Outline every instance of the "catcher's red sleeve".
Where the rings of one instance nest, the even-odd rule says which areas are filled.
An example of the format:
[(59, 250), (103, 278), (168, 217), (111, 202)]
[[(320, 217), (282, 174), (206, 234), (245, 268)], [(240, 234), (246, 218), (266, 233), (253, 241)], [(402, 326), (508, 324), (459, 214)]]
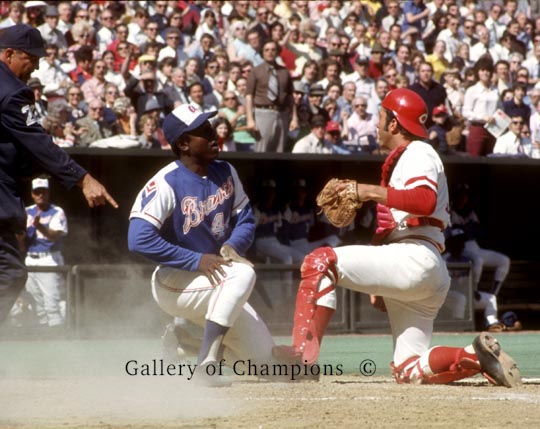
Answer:
[(407, 212), (415, 215), (428, 216), (432, 214), (436, 208), (437, 198), (436, 192), (432, 189), (426, 186), (420, 186), (413, 189), (401, 190), (397, 190), (391, 187), (387, 187), (387, 206), (393, 208)]

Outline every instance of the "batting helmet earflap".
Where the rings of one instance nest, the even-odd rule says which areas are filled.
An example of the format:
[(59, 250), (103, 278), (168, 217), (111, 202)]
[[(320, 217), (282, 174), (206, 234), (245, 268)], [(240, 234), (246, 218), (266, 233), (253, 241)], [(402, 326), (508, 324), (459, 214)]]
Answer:
[(416, 136), (423, 138), (427, 138), (427, 132), (425, 126), (427, 118), (427, 108), (425, 102), (418, 94), (411, 90), (404, 88), (399, 88), (390, 91), (382, 101), (382, 107), (392, 112), (401, 126), (410, 133)]

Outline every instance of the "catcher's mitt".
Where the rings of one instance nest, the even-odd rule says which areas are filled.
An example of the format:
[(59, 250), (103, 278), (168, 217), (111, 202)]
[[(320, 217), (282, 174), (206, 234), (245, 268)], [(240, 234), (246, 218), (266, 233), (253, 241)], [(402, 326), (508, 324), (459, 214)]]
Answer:
[[(320, 212), (324, 212), (331, 224), (339, 228), (348, 226), (353, 222), (356, 215), (356, 210), (360, 208), (363, 204), (358, 199), (356, 187), (356, 181), (352, 180), (341, 180), (334, 178), (327, 182), (327, 183), (317, 196), (316, 201), (321, 210)], [(337, 190), (338, 183), (346, 183), (347, 187), (346, 191), (339, 194)]]

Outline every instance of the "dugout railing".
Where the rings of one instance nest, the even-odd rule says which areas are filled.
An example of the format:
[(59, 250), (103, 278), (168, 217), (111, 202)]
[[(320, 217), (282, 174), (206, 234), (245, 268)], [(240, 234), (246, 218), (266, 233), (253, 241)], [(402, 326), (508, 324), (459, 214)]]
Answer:
[[(134, 264), (86, 265), (51, 267), (29, 267), (29, 272), (57, 272), (65, 274), (67, 308), (65, 333), (74, 338), (115, 337), (154, 337), (161, 334), (164, 326), (172, 320), (153, 300), (150, 284), (154, 265), (144, 264)], [(266, 322), (271, 332), (276, 335), (290, 335), (292, 327), (299, 269), (298, 265), (276, 264), (255, 264), (257, 282), (249, 302)], [(452, 279), (452, 284), (449, 295), (435, 322), (435, 331), (465, 331), (474, 329), (474, 311), (472, 303), (472, 278), (469, 264), (447, 263)], [(376, 310), (369, 304), (369, 296), (344, 289), (337, 288), (338, 308), (329, 326), (329, 333), (390, 332), (387, 315)], [(284, 272), (292, 277), (293, 286), (286, 285), (283, 281)]]

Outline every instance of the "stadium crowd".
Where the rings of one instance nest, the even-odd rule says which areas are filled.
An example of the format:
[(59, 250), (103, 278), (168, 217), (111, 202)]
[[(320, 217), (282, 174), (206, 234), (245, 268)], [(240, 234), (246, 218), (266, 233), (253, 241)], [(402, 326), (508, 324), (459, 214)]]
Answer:
[(379, 153), (376, 131), (380, 101), (391, 88), (410, 87), (426, 101), (429, 115), (426, 121), (430, 143), (442, 154), (540, 157), (540, 1), (510, 0), (499, 1), (453, 0), (361, 0), (283, 1), (269, 0), (207, 1), (4, 1), (0, 2), (1, 28), (26, 23), (37, 28), (45, 39), (47, 56), (41, 59), (28, 84), (34, 90), (41, 123), (61, 147), (130, 147), (170, 149), (160, 128), (163, 117), (180, 104), (191, 102), (204, 111), (219, 110), (215, 124), (223, 151), (318, 153)]

